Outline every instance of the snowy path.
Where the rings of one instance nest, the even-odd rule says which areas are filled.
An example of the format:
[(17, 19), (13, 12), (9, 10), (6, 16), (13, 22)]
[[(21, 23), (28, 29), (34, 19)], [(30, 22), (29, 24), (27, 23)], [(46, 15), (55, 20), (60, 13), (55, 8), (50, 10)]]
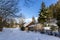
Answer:
[(18, 29), (12, 29), (14, 30), (10, 29), (4, 29), (3, 32), (0, 32), (0, 40), (60, 40), (60, 38), (51, 36), (46, 35), (38, 33), (31, 32), (21, 31)]

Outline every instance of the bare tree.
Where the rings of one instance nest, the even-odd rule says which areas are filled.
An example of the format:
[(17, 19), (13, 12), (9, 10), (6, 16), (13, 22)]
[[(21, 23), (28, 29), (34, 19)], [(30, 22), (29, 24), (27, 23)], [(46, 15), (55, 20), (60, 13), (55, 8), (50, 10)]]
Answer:
[[(18, 13), (18, 9), (17, 5), (20, 0), (0, 0), (0, 18), (1, 16), (3, 20), (3, 17), (6, 21), (6, 18), (10, 18), (10, 16), (17, 16), (15, 15), (17, 11)], [(29, 0), (24, 0), (25, 4), (28, 4), (33, 1)], [(3, 24), (4, 21), (0, 21), (3, 22), (1, 23), (0, 24), (2, 24), (2, 25), (0, 25), (0, 27), (2, 27), (4, 26), (2, 26)]]
[(24, 23), (25, 19), (25, 18), (23, 14), (22, 13), (20, 14), (19, 23), (22, 27), (23, 26), (25, 22)]
[(7, 17), (14, 15), (17, 11), (17, 8), (18, 0), (0, 0), (0, 17), (3, 19), (5, 19), (3, 22), (2, 20), (0, 24), (3, 24), (1, 25), (0, 25), (1, 29), (6, 21), (6, 16)]
[[(15, 15), (18, 10), (17, 5), (20, 0), (0, 0), (0, 16), (4, 18), (10, 16)], [(32, 3), (34, 2), (30, 0), (24, 0), (24, 4), (27, 6), (28, 6)]]
[(17, 11), (17, 6), (18, 0), (1, 0), (0, 3), (0, 16), (4, 18), (8, 16), (14, 15)]

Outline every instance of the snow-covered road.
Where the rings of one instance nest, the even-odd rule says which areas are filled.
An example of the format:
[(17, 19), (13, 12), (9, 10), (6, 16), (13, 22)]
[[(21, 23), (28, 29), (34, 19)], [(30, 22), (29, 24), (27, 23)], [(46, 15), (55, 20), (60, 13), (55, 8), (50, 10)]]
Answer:
[(60, 40), (60, 38), (56, 37), (43, 34), (32, 32), (21, 31), (17, 28), (14, 29), (10, 28), (12, 29), (7, 28), (9, 29), (5, 28), (1, 33), (0, 31), (0, 40)]

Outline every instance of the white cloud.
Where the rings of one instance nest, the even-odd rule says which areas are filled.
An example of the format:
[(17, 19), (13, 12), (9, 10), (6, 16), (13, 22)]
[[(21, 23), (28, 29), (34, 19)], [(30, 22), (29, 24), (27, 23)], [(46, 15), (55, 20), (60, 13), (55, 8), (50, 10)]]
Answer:
[(37, 19), (38, 21), (38, 17), (35, 17), (36, 22), (38, 22)]
[[(29, 18), (25, 19), (25, 22), (28, 23), (32, 21), (32, 18)], [(37, 18), (39, 17), (35, 17), (36, 22), (37, 22)]]
[[(26, 23), (30, 23), (32, 20), (32, 18), (26, 18), (25, 21)], [(19, 23), (19, 19), (21, 18), (16, 18), (17, 23)], [(36, 22), (37, 22), (37, 18), (39, 17), (35, 17)]]
[(28, 22), (27, 23), (32, 21), (32, 18), (28, 18), (24, 20), (26, 21), (24, 22)]

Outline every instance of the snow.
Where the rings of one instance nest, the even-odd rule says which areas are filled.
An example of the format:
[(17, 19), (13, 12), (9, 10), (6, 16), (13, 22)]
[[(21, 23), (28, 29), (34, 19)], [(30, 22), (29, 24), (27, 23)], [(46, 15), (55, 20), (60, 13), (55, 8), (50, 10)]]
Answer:
[(22, 31), (21, 32), (19, 28), (4, 28), (2, 32), (0, 32), (0, 40), (60, 40), (60, 38), (56, 37), (43, 34), (41, 34), (37, 32), (33, 32), (29, 31), (31, 32)]
[(37, 25), (31, 25), (28, 27), (35, 27)]
[(52, 27), (44, 27), (44, 30), (52, 30), (50, 28)]

